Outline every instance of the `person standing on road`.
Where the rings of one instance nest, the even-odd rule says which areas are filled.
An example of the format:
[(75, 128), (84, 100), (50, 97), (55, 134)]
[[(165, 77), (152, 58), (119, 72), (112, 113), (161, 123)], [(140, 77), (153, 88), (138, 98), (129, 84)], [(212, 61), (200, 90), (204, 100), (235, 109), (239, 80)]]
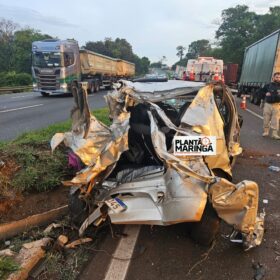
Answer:
[(185, 70), (183, 73), (183, 76), (182, 78), (185, 82), (187, 79), (187, 75)]
[(271, 138), (280, 140), (280, 136), (278, 134), (279, 130), (280, 112), (280, 72), (276, 72), (273, 76), (273, 82), (270, 83), (264, 86), (261, 90), (261, 103), (260, 107), (263, 108), (263, 116), (264, 120), (263, 125), (263, 129), (264, 131), (262, 135), (264, 136), (268, 136), (269, 134), (269, 130), (271, 127), (272, 131)]

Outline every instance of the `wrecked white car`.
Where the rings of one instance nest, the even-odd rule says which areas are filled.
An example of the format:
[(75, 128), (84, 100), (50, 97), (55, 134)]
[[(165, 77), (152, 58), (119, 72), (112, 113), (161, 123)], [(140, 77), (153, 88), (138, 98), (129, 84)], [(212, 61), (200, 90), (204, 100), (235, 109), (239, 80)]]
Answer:
[[(51, 142), (53, 151), (61, 142), (72, 149), (73, 155), (82, 162), (83, 167), (71, 181), (63, 182), (67, 186), (71, 186), (70, 209), (73, 221), (79, 224), (79, 232), (81, 236), (89, 224), (99, 225), (109, 216), (112, 223), (119, 224), (135, 224), (168, 225), (179, 223), (192, 222), (191, 235), (195, 240), (208, 244), (215, 238), (221, 219), (233, 226), (232, 240), (243, 243), (246, 250), (261, 244), (263, 234), (264, 215), (258, 215), (258, 185), (251, 181), (243, 181), (237, 184), (231, 183), (233, 164), (236, 156), (242, 152), (239, 142), (240, 124), (234, 100), (229, 89), (222, 84), (209, 84), (180, 81), (173, 81), (148, 83), (120, 81), (115, 90), (109, 93), (106, 97), (112, 123), (109, 127), (97, 120), (90, 112), (87, 100), (86, 84), (79, 91), (78, 86), (72, 88), (75, 104), (71, 112), (73, 123), (71, 132), (55, 134)], [(216, 155), (197, 155), (187, 154), (179, 155), (174, 152), (174, 138), (180, 136), (199, 136), (204, 137), (216, 136)]]

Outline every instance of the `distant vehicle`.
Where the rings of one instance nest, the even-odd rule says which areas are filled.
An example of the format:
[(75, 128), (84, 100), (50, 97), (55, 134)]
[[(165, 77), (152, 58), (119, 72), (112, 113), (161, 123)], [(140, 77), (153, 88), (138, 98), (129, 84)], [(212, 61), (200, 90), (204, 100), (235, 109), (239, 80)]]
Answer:
[(189, 59), (187, 65), (187, 80), (194, 81), (200, 81), (205, 82), (213, 80), (223, 80), (223, 60), (212, 58), (214, 57), (198, 57), (198, 59)]
[(134, 82), (167, 82), (168, 80), (167, 76), (164, 74), (158, 74), (154, 73), (152, 74), (145, 74), (144, 77), (139, 77), (132, 80)]
[(54, 93), (70, 93), (72, 85), (77, 82), (86, 81), (88, 82), (88, 91), (92, 93), (99, 91), (101, 85), (102, 86), (111, 90), (112, 83), (121, 78), (125, 79), (135, 76), (135, 65), (127, 61), (106, 56), (84, 49), (79, 49), (78, 43), (74, 40), (67, 40), (49, 39), (51, 40), (38, 41), (32, 42), (32, 64), (33, 90), (39, 92), (44, 96)]
[(224, 81), (226, 85), (233, 87), (237, 87), (237, 80), (238, 64), (228, 63), (229, 64), (225, 64), (223, 68)]
[(266, 84), (271, 82), (272, 77), (275, 72), (280, 72), (280, 29), (276, 31), (256, 42), (245, 49), (241, 77), (238, 86), (238, 91), (237, 96), (241, 96), (243, 94), (250, 94), (250, 102), (256, 104), (260, 104), (261, 98), (257, 91)]
[(183, 79), (183, 73), (186, 72), (187, 68), (183, 66), (177, 65), (175, 71), (176, 77), (179, 79)]

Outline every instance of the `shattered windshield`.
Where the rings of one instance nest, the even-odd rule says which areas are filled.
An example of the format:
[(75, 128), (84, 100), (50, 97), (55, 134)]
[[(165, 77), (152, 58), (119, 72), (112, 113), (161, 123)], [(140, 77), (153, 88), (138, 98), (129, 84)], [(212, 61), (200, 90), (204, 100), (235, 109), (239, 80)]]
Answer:
[(60, 52), (34, 52), (33, 55), (33, 66), (42, 67), (58, 67), (62, 66), (61, 60), (62, 61)]

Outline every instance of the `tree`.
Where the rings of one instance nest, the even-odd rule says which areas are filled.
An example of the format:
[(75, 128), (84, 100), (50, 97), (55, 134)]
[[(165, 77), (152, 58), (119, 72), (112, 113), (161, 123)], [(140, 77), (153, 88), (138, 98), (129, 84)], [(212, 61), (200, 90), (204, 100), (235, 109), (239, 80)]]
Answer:
[(13, 46), (13, 39), (14, 31), (20, 26), (10, 20), (2, 19), (0, 21), (0, 72), (2, 72), (11, 71), (12, 65), (12, 61), (13, 49), (12, 44)]
[(133, 62), (134, 56), (133, 52), (132, 47), (129, 42), (125, 41), (127, 40), (122, 38), (116, 38), (113, 42), (112, 38), (105, 38), (104, 41), (98, 41), (94, 42), (92, 41), (88, 41), (84, 47), (85, 48), (92, 51), (105, 55), (116, 58), (118, 58)]
[(150, 64), (150, 60), (146, 57), (139, 58), (138, 56), (134, 54), (134, 58), (133, 61), (135, 64), (136, 71), (136, 75), (142, 75), (148, 73)]
[(150, 67), (153, 68), (161, 68), (162, 66), (162, 62), (160, 61), (156, 62), (151, 63)]
[(280, 26), (280, 6), (274, 6), (276, 7), (271, 7), (270, 6), (268, 14), (260, 15), (256, 23), (256, 35), (254, 36), (254, 40), (256, 41), (268, 35), (274, 31), (276, 31)]
[(186, 57), (184, 58), (183, 58), (177, 62), (172, 65), (171, 69), (174, 70), (175, 70), (177, 65), (186, 67), (187, 66), (188, 58)]
[(105, 55), (110, 56), (112, 55), (107, 47), (103, 41), (99, 41), (93, 42), (94, 41), (89, 41), (82, 47), (88, 50), (92, 51)]
[(181, 61), (184, 55), (185, 47), (184, 48), (181, 44), (180, 46), (177, 46), (176, 51), (177, 49), (177, 54), (176, 54), (180, 59)]
[(254, 42), (256, 34), (257, 28), (257, 22), (260, 17), (253, 12), (250, 12), (248, 6), (244, 5), (238, 5), (235, 7), (226, 9), (222, 11), (222, 23), (216, 32), (216, 37), (219, 41), (219, 45), (223, 51), (223, 57), (226, 62), (234, 62), (240, 64), (242, 63), (243, 55), (245, 48)]
[(46, 39), (50, 39), (53, 38), (49, 35), (45, 34), (41, 34), (39, 30), (37, 30), (30, 28), (25, 28), (14, 33), (13, 50), (13, 69), (17, 72), (21, 72), (30, 73), (31, 71), (31, 52), (32, 42)]
[(196, 58), (199, 56), (205, 56), (209, 51), (211, 48), (209, 41), (205, 39), (201, 39), (201, 40), (194, 41), (189, 45), (188, 50), (187, 57), (190, 58)]
[(14, 71), (20, 73), (20, 72), (31, 73), (31, 47), (33, 41), (46, 39), (53, 38), (49, 35), (43, 34), (38, 30), (33, 29), (28, 27), (23, 29), (19, 29), (19, 25), (9, 20), (2, 19), (0, 22), (0, 66), (1, 72), (5, 72)]

